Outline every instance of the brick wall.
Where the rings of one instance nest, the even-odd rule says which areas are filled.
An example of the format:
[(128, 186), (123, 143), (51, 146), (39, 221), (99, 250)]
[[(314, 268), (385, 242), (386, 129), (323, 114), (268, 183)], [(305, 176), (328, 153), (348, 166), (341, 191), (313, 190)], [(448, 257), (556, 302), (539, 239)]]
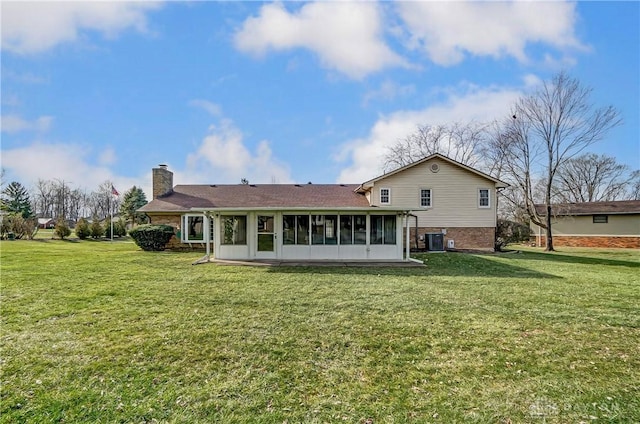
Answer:
[[(154, 215), (148, 214), (151, 224), (160, 225), (169, 225), (175, 228), (176, 234), (180, 226), (181, 216), (179, 215)], [(198, 251), (204, 249), (204, 245), (196, 244), (190, 244), (181, 243), (179, 238), (174, 235), (167, 244), (166, 247), (168, 249), (186, 249), (197, 248)]]
[[(553, 236), (553, 241), (554, 247), (560, 246), (573, 247), (615, 248), (640, 248), (640, 237), (601, 236)], [(536, 236), (536, 246), (546, 246), (546, 236)]]
[[(449, 240), (454, 240), (455, 249), (484, 250), (493, 251), (495, 246), (495, 228), (491, 227), (447, 227), (444, 237), (444, 246), (446, 251)], [(411, 248), (426, 249), (425, 240), (418, 241), (417, 246), (415, 240), (416, 228), (410, 228), (410, 236), (411, 234), (410, 244)], [(417, 230), (419, 236), (423, 236), (427, 233), (439, 233), (444, 229), (441, 227), (419, 227)]]

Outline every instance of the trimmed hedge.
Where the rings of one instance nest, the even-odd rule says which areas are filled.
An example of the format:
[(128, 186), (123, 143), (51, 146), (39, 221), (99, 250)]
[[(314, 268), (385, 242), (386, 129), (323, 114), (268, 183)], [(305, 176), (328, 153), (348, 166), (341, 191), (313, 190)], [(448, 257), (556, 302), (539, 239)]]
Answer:
[(164, 250), (166, 245), (174, 234), (174, 228), (168, 225), (155, 225), (148, 224), (144, 225), (141, 225), (131, 230), (129, 234), (134, 240), (139, 247), (146, 251), (160, 251)]

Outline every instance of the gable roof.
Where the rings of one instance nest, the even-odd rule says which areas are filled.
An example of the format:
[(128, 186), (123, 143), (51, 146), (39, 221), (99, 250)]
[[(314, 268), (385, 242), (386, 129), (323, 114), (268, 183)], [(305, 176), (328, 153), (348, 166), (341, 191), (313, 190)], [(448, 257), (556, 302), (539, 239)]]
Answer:
[(510, 185), (502, 181), (469, 166), (456, 161), (438, 153), (434, 153), (424, 158), (399, 168), (362, 183), (357, 189), (359, 191), (365, 190), (372, 187), (377, 182), (383, 179), (401, 172), (405, 170), (421, 164), (430, 160), (437, 158), (459, 167), (494, 182), (497, 188), (505, 188)]
[[(571, 203), (565, 203), (552, 205), (552, 215), (556, 216), (575, 215), (611, 214), (640, 214), (640, 200), (628, 200), (624, 201), (613, 201), (593, 202)], [(537, 214), (544, 216), (546, 215), (546, 206), (543, 204), (535, 204)]]
[(186, 212), (192, 210), (221, 209), (294, 209), (371, 208), (365, 196), (355, 191), (358, 185), (336, 184), (263, 184), (239, 185), (175, 185), (173, 192), (165, 196), (153, 200), (138, 210), (142, 212)]

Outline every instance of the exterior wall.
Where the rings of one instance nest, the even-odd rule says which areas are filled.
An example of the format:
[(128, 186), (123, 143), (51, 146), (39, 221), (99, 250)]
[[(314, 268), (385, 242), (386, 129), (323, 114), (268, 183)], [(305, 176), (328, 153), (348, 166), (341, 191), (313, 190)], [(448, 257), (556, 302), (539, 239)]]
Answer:
[[(465, 227), (496, 227), (496, 191), (494, 182), (455, 165), (437, 158), (430, 160), (375, 182), (371, 192), (371, 205), (376, 206), (385, 206), (380, 204), (380, 188), (391, 188), (391, 202), (390, 206), (407, 208), (418, 217), (418, 227), (452, 228)], [(489, 190), (490, 196), (490, 208), (478, 208), (478, 192), (480, 188)], [(420, 189), (431, 189), (432, 199), (432, 207), (426, 208), (420, 206)], [(433, 163), (437, 163), (439, 167), (439, 172), (432, 172), (430, 168)], [(493, 247), (493, 238), (490, 243)]]
[(459, 250), (473, 250), (494, 251), (495, 247), (495, 228), (491, 227), (420, 227), (417, 228), (418, 239), (421, 235), (424, 240), (419, 240), (416, 244), (416, 227), (410, 228), (410, 247), (418, 249), (427, 249), (425, 233), (440, 233), (446, 231), (444, 238), (444, 246), (445, 250), (449, 250), (447, 247), (450, 239), (454, 241), (454, 249)]
[[(640, 214), (630, 214), (626, 215), (608, 215), (608, 223), (593, 223), (593, 215), (575, 216), (565, 216), (555, 218), (552, 222), (552, 230), (554, 235), (566, 235), (570, 236), (577, 235), (586, 235), (629, 236), (640, 236)], [(535, 234), (538, 234), (539, 227), (532, 223), (531, 227)], [(544, 229), (540, 231), (544, 234)]]
[[(403, 260), (404, 240), (403, 236), (404, 220), (402, 216), (397, 216), (396, 225), (396, 245), (375, 245), (369, 244), (369, 223), (367, 227), (367, 245), (283, 245), (282, 228), (282, 214), (302, 215), (310, 212), (293, 211), (289, 212), (259, 211), (231, 213), (228, 215), (247, 215), (247, 245), (222, 245), (221, 240), (223, 232), (220, 217), (226, 214), (217, 214), (214, 219), (214, 240), (212, 240), (212, 251), (215, 257), (221, 259), (238, 259), (242, 260), (265, 259), (310, 260)], [(267, 215), (274, 216), (275, 246), (273, 254), (258, 251), (257, 242), (258, 231), (257, 220), (257, 215)], [(149, 214), (151, 224), (164, 224), (172, 226), (178, 230), (181, 223), (182, 214)], [(181, 243), (179, 237), (174, 236), (167, 245), (167, 249), (181, 249), (196, 248), (200, 250), (204, 249), (204, 243)], [(340, 215), (339, 211), (318, 211), (311, 214)], [(344, 215), (354, 215), (349, 212)], [(340, 235), (338, 226), (338, 240)], [(372, 216), (377, 214), (368, 214)]]
[[(640, 214), (629, 214), (627, 215), (608, 215), (608, 223), (593, 223), (593, 215), (557, 217), (552, 224), (552, 230), (554, 246), (591, 247), (601, 247), (640, 248)], [(536, 245), (541, 247), (546, 245), (545, 229), (531, 223), (532, 232), (536, 235)]]
[(176, 229), (176, 235), (174, 235), (166, 246), (167, 249), (187, 249), (195, 247), (199, 250), (204, 248), (204, 244), (193, 244), (189, 245), (181, 242), (179, 237), (177, 237), (181, 222), (181, 214), (163, 214), (159, 215), (151, 214), (147, 214), (150, 220), (150, 224), (161, 225), (170, 225)]
[[(553, 235), (553, 242), (554, 246), (581, 247), (608, 248), (640, 248), (640, 236), (631, 236), (627, 237), (617, 236), (559, 236)], [(546, 236), (542, 235), (543, 236), (536, 236), (536, 245), (540, 247), (546, 247)]]

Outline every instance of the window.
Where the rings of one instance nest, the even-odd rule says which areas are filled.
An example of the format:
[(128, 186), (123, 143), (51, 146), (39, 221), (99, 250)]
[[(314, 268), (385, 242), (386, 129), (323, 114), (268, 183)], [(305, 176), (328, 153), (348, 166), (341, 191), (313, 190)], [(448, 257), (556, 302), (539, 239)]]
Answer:
[[(182, 215), (180, 237), (182, 242), (204, 242), (204, 222), (205, 217), (202, 215)], [(210, 241), (213, 242), (214, 238), (214, 222), (213, 218), (210, 218), (209, 225), (209, 231)]]
[(223, 236), (222, 239), (221, 244), (226, 245), (246, 245), (246, 235), (247, 221), (246, 216), (221, 216), (220, 220), (221, 222), (221, 232)]
[(181, 240), (187, 242), (204, 242), (204, 215), (184, 215), (182, 221), (182, 235)]
[(323, 244), (334, 245), (338, 243), (337, 236), (337, 215), (312, 215), (311, 234), (312, 234), (311, 243), (314, 244)]
[(431, 189), (421, 189), (420, 194), (420, 206), (423, 207), (430, 207), (432, 206), (432, 202)]
[(380, 191), (380, 203), (383, 204), (390, 204), (390, 189), (388, 188), (381, 188)]
[(342, 215), (340, 218), (340, 245), (362, 244), (366, 244), (366, 215)]
[(370, 239), (370, 244), (375, 244), (396, 245), (396, 215), (374, 215), (369, 219), (371, 220)]
[(593, 223), (608, 223), (608, 215), (593, 215)]
[(489, 208), (490, 206), (489, 189), (479, 189), (478, 206), (478, 207), (483, 208)]
[(283, 215), (283, 245), (309, 245), (309, 215)]

